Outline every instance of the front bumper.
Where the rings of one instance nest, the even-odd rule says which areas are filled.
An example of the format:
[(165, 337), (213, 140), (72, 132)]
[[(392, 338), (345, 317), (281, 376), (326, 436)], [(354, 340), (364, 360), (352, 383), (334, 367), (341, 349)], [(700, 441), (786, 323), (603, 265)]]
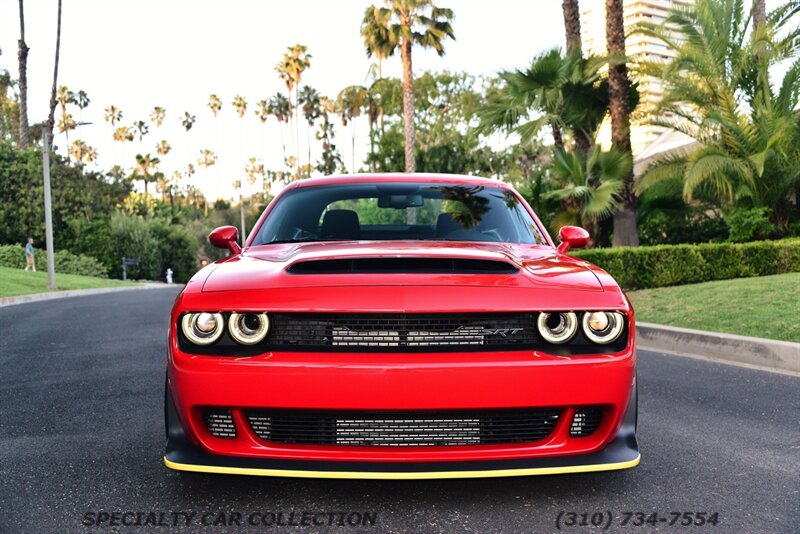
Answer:
[[(295, 477), (401, 479), (491, 477), (584, 472), (624, 469), (638, 465), (639, 453), (636, 438), (636, 407), (635, 358), (632, 348), (622, 354), (573, 359), (517, 353), (493, 354), (493, 361), (486, 362), (486, 354), (440, 355), (433, 357), (389, 362), (398, 355), (357, 355), (361, 363), (324, 361), (339, 356), (319, 355), (307, 360), (301, 355), (267, 355), (263, 358), (230, 359), (186, 356), (172, 346), (165, 405), (168, 447), (164, 461), (168, 468), (185, 471)], [(577, 406), (587, 404), (602, 404), (608, 408), (606, 420), (593, 437), (570, 439), (566, 422), (548, 439), (536, 443), (489, 446), (399, 448), (283, 445), (260, 441), (249, 432), (241, 418), (237, 419), (243, 431), (233, 440), (213, 438), (203, 426), (198, 410), (206, 406), (230, 406), (237, 410), (253, 407), (349, 409), (438, 409), (565, 406)]]
[(163, 464), (173, 470), (205, 473), (308, 478), (369, 479), (392, 479), (396, 480), (503, 477), (577, 473), (618, 470), (631, 468), (639, 465), (640, 455), (636, 438), (637, 400), (635, 384), (622, 424), (614, 440), (599, 452), (581, 455), (489, 461), (426, 462), (341, 462), (232, 457), (209, 454), (187, 440), (179, 421), (170, 394), (167, 390), (166, 416), (167, 420), (167, 449)]

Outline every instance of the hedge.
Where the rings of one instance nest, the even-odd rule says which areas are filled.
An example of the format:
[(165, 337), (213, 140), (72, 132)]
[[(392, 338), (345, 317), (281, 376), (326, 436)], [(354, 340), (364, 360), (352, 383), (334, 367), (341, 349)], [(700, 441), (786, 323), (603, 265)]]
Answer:
[[(65, 250), (54, 252), (54, 265), (56, 273), (71, 274), (107, 278), (108, 274), (106, 267), (96, 259), (92, 257), (73, 253)], [(15, 268), (25, 268), (24, 249), (21, 245), (0, 245), (0, 266)], [(46, 256), (44, 250), (36, 249), (37, 270), (46, 271)]]
[(800, 239), (786, 239), (775, 241), (761, 241), (745, 243), (713, 243), (690, 245), (668, 245), (578, 250), (571, 254), (599, 266), (611, 274), (624, 289), (642, 289), (744, 277), (762, 276), (792, 272), (800, 272)]

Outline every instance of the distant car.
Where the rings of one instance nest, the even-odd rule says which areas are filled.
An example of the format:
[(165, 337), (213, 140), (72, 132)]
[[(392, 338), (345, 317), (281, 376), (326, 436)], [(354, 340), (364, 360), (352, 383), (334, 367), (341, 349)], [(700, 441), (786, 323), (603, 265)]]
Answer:
[(507, 183), (472, 177), (415, 174), (345, 176), (297, 181), (284, 189), (266, 209), (241, 250), (235, 227), (221, 227), (209, 234), (212, 244), (230, 249), (231, 255), (200, 270), (177, 297), (170, 319), (165, 407), (167, 440), (165, 464), (175, 470), (277, 476), (402, 479), (507, 476), (612, 470), (634, 467), (640, 460), (636, 438), (637, 400), (633, 310), (621, 289), (605, 271), (565, 252), (586, 245), (589, 233), (578, 227), (561, 227), (558, 248), (523, 198)]

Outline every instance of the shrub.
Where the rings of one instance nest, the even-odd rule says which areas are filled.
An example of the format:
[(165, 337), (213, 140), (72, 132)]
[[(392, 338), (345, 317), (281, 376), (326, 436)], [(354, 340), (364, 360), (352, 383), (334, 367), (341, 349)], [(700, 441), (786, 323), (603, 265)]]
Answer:
[[(69, 274), (107, 278), (108, 272), (105, 266), (93, 257), (74, 253), (64, 250), (54, 252), (54, 265), (56, 273)], [(0, 266), (15, 268), (24, 268), (25, 264), (23, 245), (0, 245)], [(46, 270), (46, 254), (44, 250), (37, 248), (37, 266), (39, 270)]]
[(0, 245), (0, 266), (14, 268), (25, 268), (24, 248), (22, 245)]
[(62, 250), (54, 253), (54, 264), (56, 273), (71, 274), (107, 278), (108, 274), (107, 268), (99, 261), (93, 257), (79, 254), (74, 254), (68, 251)]
[(725, 215), (724, 219), (729, 229), (729, 241), (738, 242), (747, 242), (749, 241), (768, 238), (776, 229), (774, 225), (770, 222), (769, 217), (771, 210), (765, 207), (758, 207), (756, 208), (741, 208), (735, 209)]
[(578, 250), (574, 255), (599, 266), (609, 272), (624, 289), (639, 289), (678, 285), (742, 277), (761, 276), (791, 272), (800, 272), (800, 239), (788, 239), (777, 241), (762, 241), (746, 243), (712, 243), (693, 245), (667, 245)]

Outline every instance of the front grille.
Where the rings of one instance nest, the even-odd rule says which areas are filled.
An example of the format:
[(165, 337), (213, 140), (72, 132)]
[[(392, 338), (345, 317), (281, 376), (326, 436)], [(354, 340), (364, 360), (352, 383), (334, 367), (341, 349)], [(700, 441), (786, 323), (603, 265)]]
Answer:
[(275, 313), (270, 315), (270, 331), (265, 343), (280, 348), (322, 350), (395, 350), (451, 350), (461, 348), (521, 348), (531, 346), (539, 340), (534, 313), (498, 314), (309, 314)]
[(203, 414), (204, 421), (209, 432), (216, 437), (229, 439), (236, 437), (236, 429), (233, 420), (231, 409), (206, 409)]
[(255, 410), (245, 412), (252, 430), (263, 440), (280, 443), (372, 447), (380, 446), (387, 447), (448, 446), (516, 443), (539, 441), (549, 436), (558, 421), (560, 409), (515, 409), (511, 410), (460, 411), (443, 412), (439, 411), (392, 412), (384, 411), (343, 412), (290, 410), (275, 411)]
[(594, 433), (601, 424), (603, 416), (603, 408), (580, 408), (575, 411), (570, 429), (570, 435), (573, 437), (587, 437)]

